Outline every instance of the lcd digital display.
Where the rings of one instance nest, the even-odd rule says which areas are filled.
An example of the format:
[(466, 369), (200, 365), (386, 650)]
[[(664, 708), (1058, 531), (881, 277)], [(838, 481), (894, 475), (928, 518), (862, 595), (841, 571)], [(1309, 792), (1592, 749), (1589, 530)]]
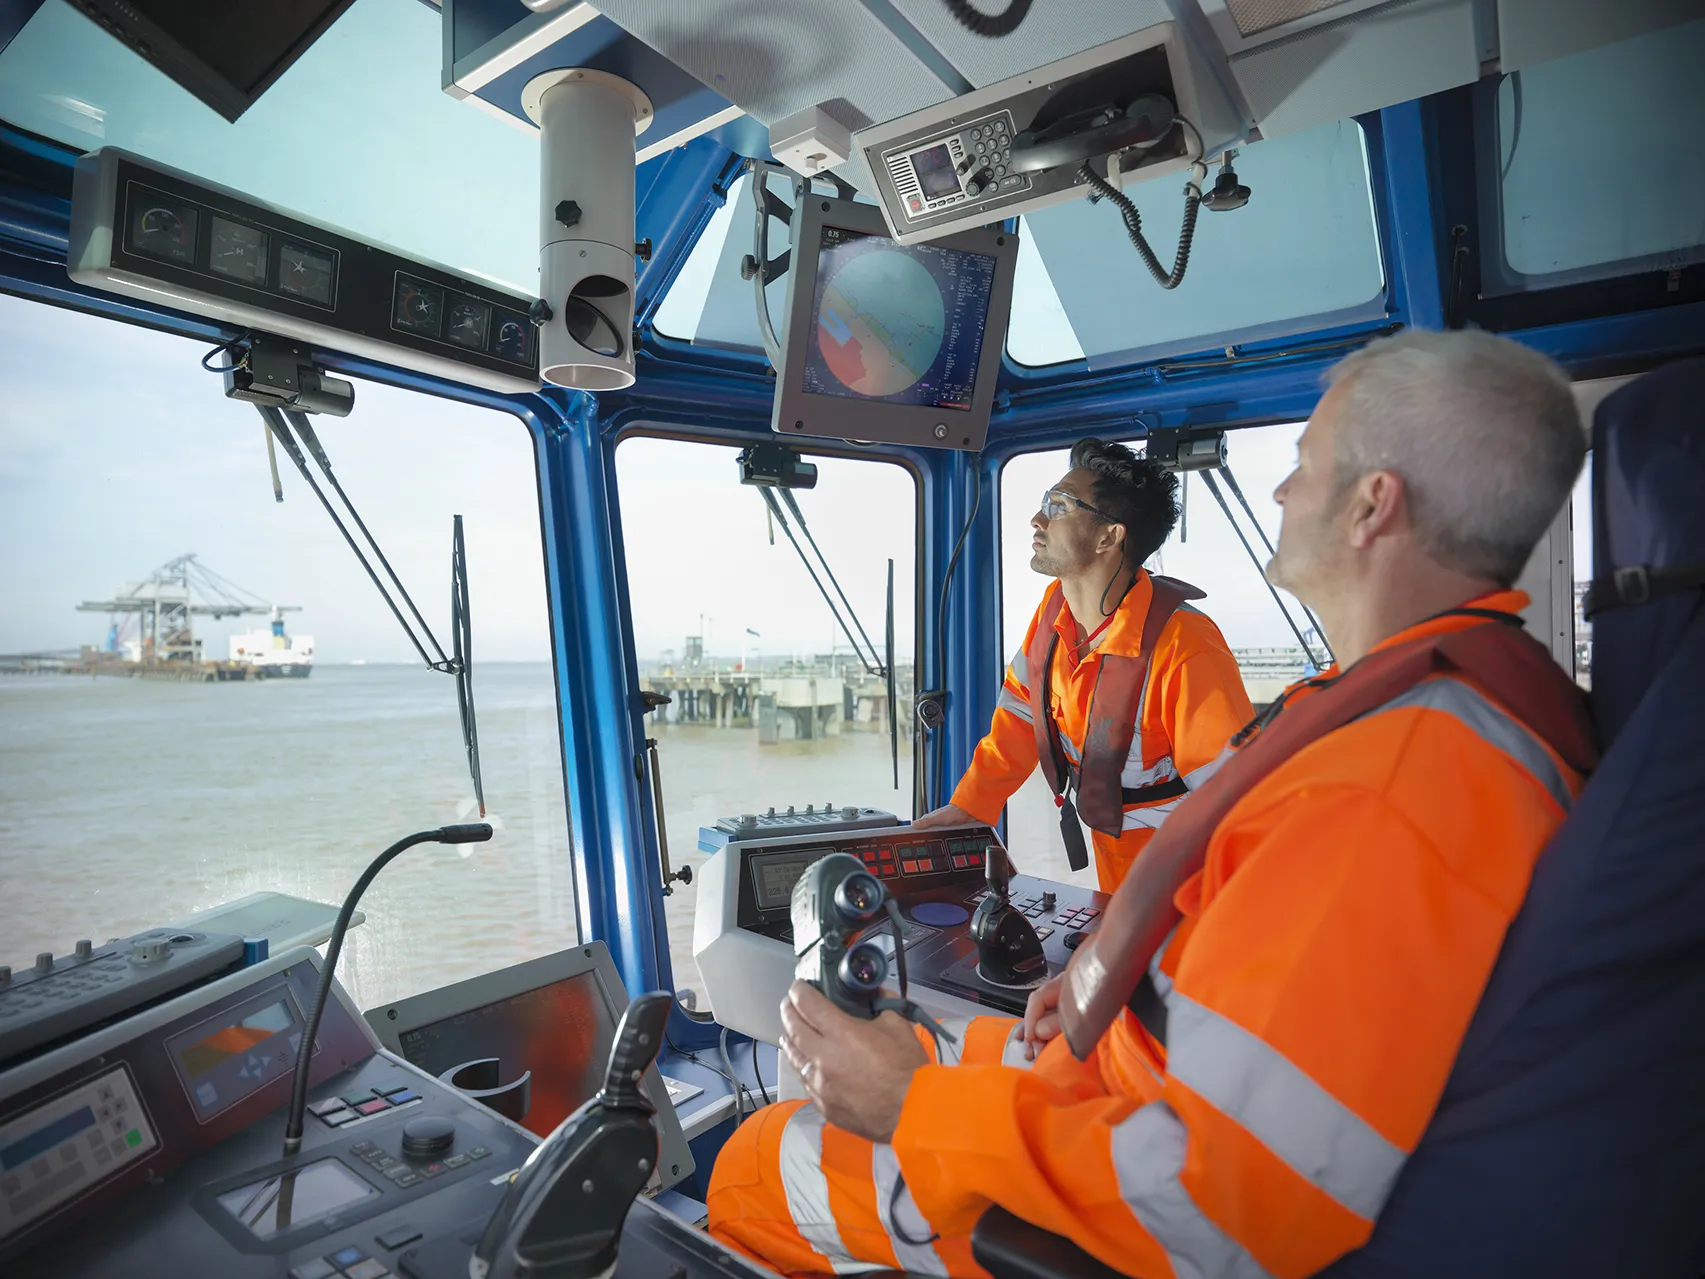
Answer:
[(818, 254), (814, 318), (801, 386), (809, 394), (969, 411), (974, 395), (995, 274), (995, 258), (985, 254), (930, 245), (899, 246), (886, 237), (829, 226), (823, 229)]
[(256, 1237), (263, 1239), (308, 1223), (379, 1192), (336, 1159), (324, 1159), (217, 1196), (217, 1203)]
[(958, 177), (954, 170), (951, 155), (944, 143), (912, 155), (912, 166), (924, 195), (931, 200), (957, 194), (960, 189)]
[(778, 859), (756, 864), (755, 869), (759, 882), (759, 904), (761, 908), (768, 909), (787, 905), (791, 902), (792, 890), (812, 861), (809, 857)]
[(398, 1041), (404, 1058), (434, 1076), (476, 1058), (498, 1058), (500, 1080), (508, 1082), (531, 1070), (531, 1104), (523, 1124), (537, 1135), (547, 1135), (602, 1086), (617, 1019), (596, 973), (587, 972), (402, 1033)]
[(189, 1078), (199, 1078), (229, 1058), (253, 1050), (275, 1034), (293, 1027), (294, 1018), (289, 1005), (282, 999), (276, 1003), (248, 1015), (233, 1025), (225, 1027), (180, 1050), (180, 1059)]
[(210, 269), (244, 283), (264, 286), (267, 275), (269, 238), (264, 232), (214, 215), (211, 219), (211, 246), (209, 262)]

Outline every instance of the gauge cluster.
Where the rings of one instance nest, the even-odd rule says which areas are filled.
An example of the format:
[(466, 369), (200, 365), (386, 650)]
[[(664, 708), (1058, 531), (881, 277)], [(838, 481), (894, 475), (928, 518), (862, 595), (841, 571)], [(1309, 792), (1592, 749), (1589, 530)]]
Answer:
[(163, 296), (182, 311), (503, 391), (538, 388), (536, 329), (528, 317), (531, 299), (359, 240), (111, 147), (80, 159), (74, 182), (70, 273), (78, 282), (159, 302)]

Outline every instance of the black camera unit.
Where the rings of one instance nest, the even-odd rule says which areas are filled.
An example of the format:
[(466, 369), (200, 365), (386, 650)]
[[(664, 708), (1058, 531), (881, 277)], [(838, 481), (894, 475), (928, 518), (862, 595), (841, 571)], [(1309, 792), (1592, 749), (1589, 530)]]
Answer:
[[(833, 853), (812, 864), (796, 882), (790, 903), (796, 960), (796, 978), (811, 983), (842, 1011), (868, 1020), (891, 1010), (929, 1030), (939, 1040), (958, 1041), (905, 995), (907, 985), (902, 927), (898, 907), (882, 883), (851, 854)], [(885, 915), (892, 929), (898, 998), (884, 992), (891, 968), (887, 956), (874, 939), (873, 928)]]

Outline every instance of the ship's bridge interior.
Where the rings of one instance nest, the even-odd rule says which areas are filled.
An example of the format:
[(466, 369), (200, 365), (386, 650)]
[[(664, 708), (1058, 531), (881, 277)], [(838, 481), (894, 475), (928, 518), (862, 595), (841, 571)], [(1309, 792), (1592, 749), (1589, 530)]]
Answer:
[[(1512, 338), (1563, 367), (1584, 415), (1629, 382), (1705, 351), (1705, 15), (1688, 0), (1014, 0), (599, 0), (307, 0), (258, 6), (130, 0), (0, 0), (0, 526), (10, 546), (0, 663), (0, 1271), (19, 1276), (199, 1274), (309, 1279), (773, 1274), (703, 1230), (712, 1167), (735, 1127), (797, 1090), (777, 1018), (832, 854), (905, 911), (854, 947), (876, 974), (817, 978), (859, 1009), (894, 979), (935, 1020), (1020, 1014), (1035, 982), (1063, 970), (1108, 903), (1037, 776), (994, 823), (909, 829), (948, 800), (988, 727), (1041, 588), (1026, 562), (1035, 503), (1085, 436), (1129, 443), (1179, 478), (1180, 525), (1148, 566), (1202, 585), (1257, 708), (1334, 660), (1314, 614), (1261, 576), (1280, 518), (1271, 497), (1336, 360), (1402, 331), (1478, 329)], [(1583, 689), (1633, 686), (1594, 659), (1576, 588), (1608, 571), (1593, 460), (1523, 575), (1526, 626)], [(1588, 1196), (1640, 1242), (1611, 1270), (1698, 1275), (1705, 1142), (1682, 1130), (1692, 1152), (1662, 1193)], [(1146, 1273), (1031, 1226), (1011, 1204), (978, 1224), (976, 1271), (1009, 1277)], [(1442, 1192), (1437, 1219), (1405, 1210), (1397, 1257), (1431, 1258), (1474, 1213)], [(1002, 980), (972, 913), (996, 898), (1032, 951)], [(1593, 1215), (1542, 1177), (1523, 1202), (1534, 1221)], [(1489, 1266), (1522, 1233), (1488, 1229), (1465, 1247)], [(908, 1241), (901, 1270), (948, 1273)], [(1607, 1273), (1584, 1244), (1561, 1273)], [(1697, 875), (1663, 898), (1698, 905)]]

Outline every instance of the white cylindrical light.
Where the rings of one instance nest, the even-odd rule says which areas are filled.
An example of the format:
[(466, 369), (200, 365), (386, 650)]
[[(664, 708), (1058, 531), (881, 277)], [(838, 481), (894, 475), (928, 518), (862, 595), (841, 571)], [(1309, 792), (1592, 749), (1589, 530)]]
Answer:
[(575, 67), (546, 73), (529, 80), (522, 93), (523, 107), (541, 130), (540, 238), (542, 295), (551, 315), (540, 327), (540, 375), (546, 382), (587, 391), (617, 390), (634, 384), (633, 353), (636, 135), (648, 126), (653, 114), (649, 98), (632, 83), (605, 72)]

